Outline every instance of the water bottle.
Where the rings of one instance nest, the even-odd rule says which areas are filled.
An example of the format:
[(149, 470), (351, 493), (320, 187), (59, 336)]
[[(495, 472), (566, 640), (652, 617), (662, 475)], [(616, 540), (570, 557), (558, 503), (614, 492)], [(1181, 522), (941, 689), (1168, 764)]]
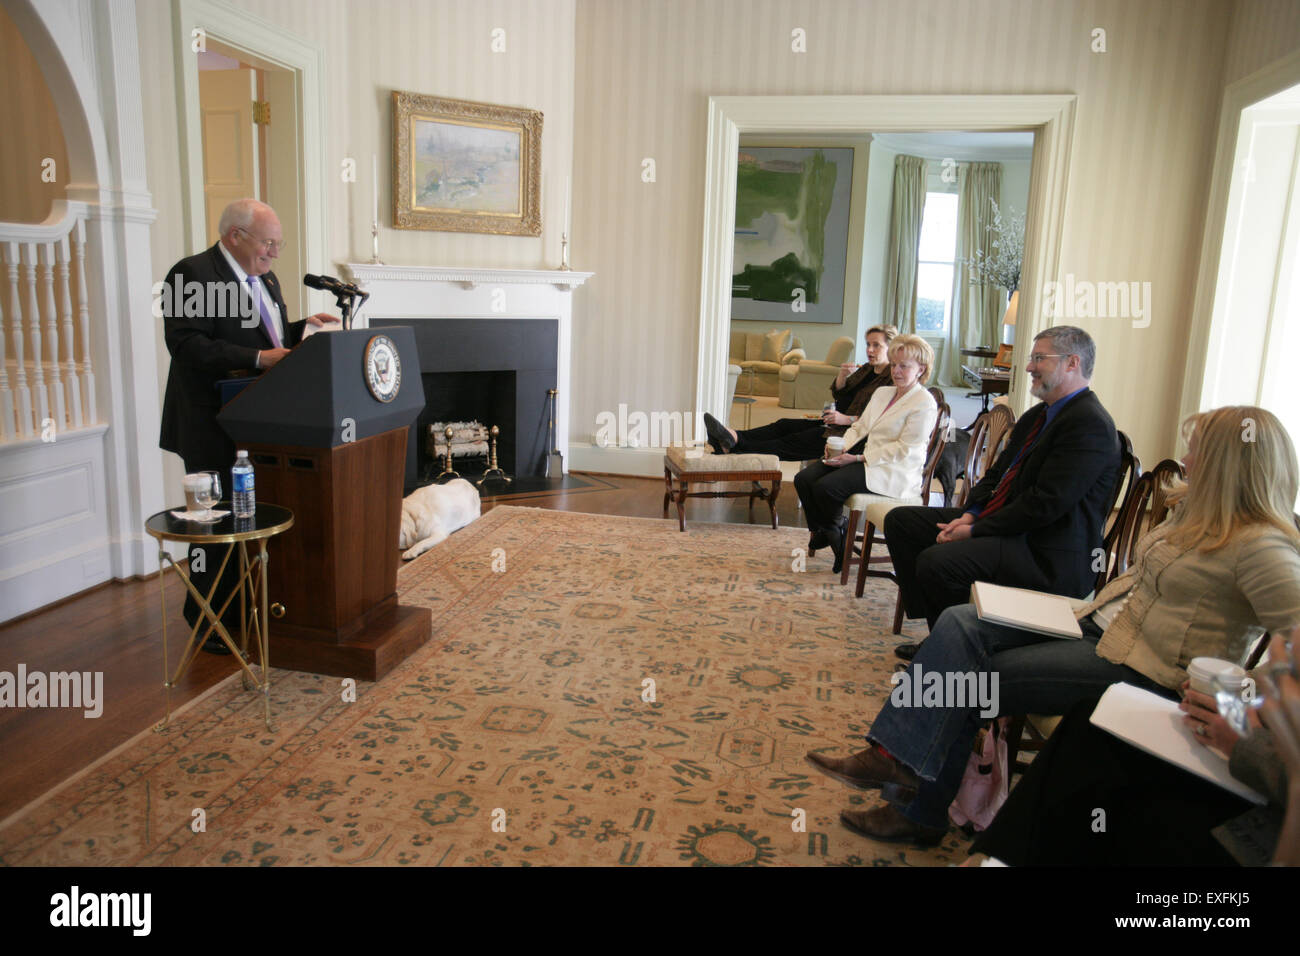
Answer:
[(255, 493), (254, 470), (246, 450), (238, 450), (236, 461), (232, 469), (232, 498), (233, 512), (236, 518), (249, 518), (255, 514)]

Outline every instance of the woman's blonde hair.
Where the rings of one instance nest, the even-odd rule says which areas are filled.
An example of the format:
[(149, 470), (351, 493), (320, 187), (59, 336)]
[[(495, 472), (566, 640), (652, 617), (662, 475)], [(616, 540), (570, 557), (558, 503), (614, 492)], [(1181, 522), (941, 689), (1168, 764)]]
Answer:
[(887, 346), (891, 343), (898, 333), (897, 327), (893, 325), (877, 325), (870, 327), (864, 335), (864, 339), (872, 333), (878, 333), (884, 336)]
[(900, 355), (915, 362), (923, 368), (917, 380), (923, 384), (928, 382), (934, 361), (934, 350), (925, 339), (913, 334), (905, 334), (897, 337), (890, 343), (888, 354), (891, 361), (895, 360), (896, 355)]
[(1277, 417), (1267, 410), (1251, 406), (1231, 406), (1194, 414), (1183, 421), (1182, 434), (1189, 444), (1194, 434), (1197, 444), (1189, 482), (1171, 489), (1170, 500), (1179, 503), (1167, 540), (1176, 546), (1208, 553), (1225, 545), (1241, 528), (1255, 524), (1276, 527), (1300, 547), (1300, 536), (1292, 511), (1300, 484), (1300, 470), (1292, 441)]

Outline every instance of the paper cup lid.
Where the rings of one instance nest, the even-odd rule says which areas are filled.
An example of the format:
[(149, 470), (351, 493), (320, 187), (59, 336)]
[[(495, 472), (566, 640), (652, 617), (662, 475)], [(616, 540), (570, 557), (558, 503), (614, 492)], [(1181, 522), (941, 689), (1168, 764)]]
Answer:
[(1244, 669), (1232, 662), (1210, 657), (1196, 657), (1190, 662), (1188, 668), (1189, 676), (1198, 677), (1207, 682), (1218, 676), (1222, 679), (1243, 678), (1247, 675)]

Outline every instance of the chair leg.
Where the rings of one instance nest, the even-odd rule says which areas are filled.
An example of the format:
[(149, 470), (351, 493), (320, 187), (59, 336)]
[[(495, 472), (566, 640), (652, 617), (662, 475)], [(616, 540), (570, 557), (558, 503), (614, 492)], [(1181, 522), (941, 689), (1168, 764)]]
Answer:
[(1008, 780), (1015, 775), (1017, 768), (1017, 760), (1026, 720), (1025, 715), (1015, 715), (1011, 717), (1006, 736), (1008, 751)]
[(856, 563), (853, 557), (853, 549), (855, 542), (858, 524), (863, 512), (851, 509), (843, 542), (844, 553), (841, 574), (841, 585), (847, 584), (850, 570)]
[(900, 635), (903, 618), (903, 608), (900, 588), (896, 601), (896, 606), (892, 632), (895, 635)]
[(772, 527), (775, 531), (778, 527), (778, 520), (776, 506), (777, 498), (779, 494), (781, 485), (781, 479), (777, 478), (772, 481), (772, 486), (768, 500), (771, 516)]
[(856, 582), (855, 597), (859, 598), (863, 597), (871, 553), (874, 543), (875, 527), (869, 520), (865, 525), (863, 536), (863, 544)]
[(688, 482), (684, 479), (680, 481), (680, 488), (676, 496), (676, 502), (679, 521), (679, 531), (684, 532), (684, 507), (687, 496), (688, 488)]

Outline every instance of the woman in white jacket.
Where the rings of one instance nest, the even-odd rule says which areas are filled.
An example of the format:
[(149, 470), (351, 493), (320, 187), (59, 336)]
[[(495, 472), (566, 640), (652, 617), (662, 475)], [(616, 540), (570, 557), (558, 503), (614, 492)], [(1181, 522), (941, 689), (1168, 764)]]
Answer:
[(924, 386), (933, 365), (934, 352), (927, 342), (914, 334), (895, 337), (889, 349), (893, 385), (878, 388), (861, 416), (844, 435), (845, 453), (808, 466), (797, 475), (794, 482), (812, 533), (809, 549), (831, 548), (835, 557), (835, 573), (842, 569), (845, 522), (842, 505), (852, 494), (869, 493), (899, 498), (916, 496), (921, 480), (928, 442), (938, 417), (937, 404)]

